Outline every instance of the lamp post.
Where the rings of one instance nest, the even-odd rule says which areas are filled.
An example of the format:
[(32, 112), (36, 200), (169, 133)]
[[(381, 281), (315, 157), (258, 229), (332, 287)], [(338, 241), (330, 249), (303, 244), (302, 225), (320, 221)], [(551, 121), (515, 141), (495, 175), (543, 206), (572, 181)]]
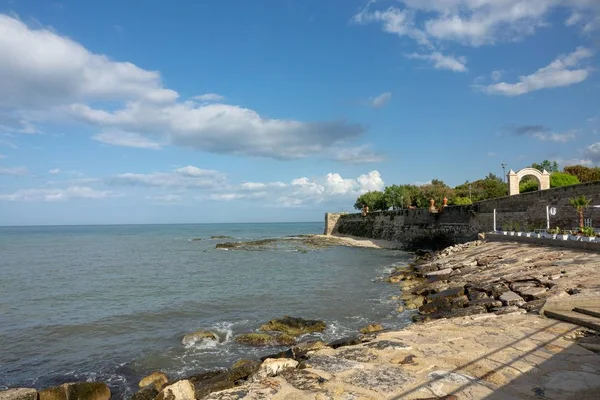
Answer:
[(501, 165), (503, 169), (503, 180), (505, 184), (506, 182), (506, 176), (505, 169), (507, 165), (506, 163), (502, 163)]

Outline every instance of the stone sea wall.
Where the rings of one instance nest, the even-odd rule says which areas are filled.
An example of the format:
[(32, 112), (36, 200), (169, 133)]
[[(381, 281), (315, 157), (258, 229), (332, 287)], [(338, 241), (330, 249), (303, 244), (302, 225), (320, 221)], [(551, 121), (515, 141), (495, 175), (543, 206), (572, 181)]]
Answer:
[(556, 207), (556, 215), (550, 217), (551, 228), (571, 229), (578, 226), (578, 215), (569, 202), (570, 198), (583, 195), (592, 200), (590, 206), (584, 211), (585, 218), (591, 218), (593, 227), (600, 227), (600, 209), (592, 206), (600, 203), (600, 182), (589, 183), (528, 193), (479, 202), (469, 206), (448, 206), (439, 213), (432, 213), (425, 209), (410, 209), (391, 211), (374, 212), (364, 217), (357, 213), (350, 214), (330, 213), (325, 214), (325, 234), (337, 234), (388, 240), (402, 243), (406, 249), (438, 249), (476, 239), (478, 233), (492, 231), (494, 210), (496, 210), (496, 227), (499, 231), (503, 225), (518, 223), (522, 231), (533, 228), (546, 228), (546, 206)]

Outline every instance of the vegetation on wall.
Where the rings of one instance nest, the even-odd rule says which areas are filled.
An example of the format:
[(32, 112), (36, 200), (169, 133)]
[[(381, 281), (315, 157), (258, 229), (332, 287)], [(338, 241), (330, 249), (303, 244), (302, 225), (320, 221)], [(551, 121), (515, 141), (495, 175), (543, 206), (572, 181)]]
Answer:
[[(468, 181), (453, 188), (438, 179), (433, 179), (430, 183), (418, 186), (413, 184), (396, 184), (388, 186), (382, 191), (374, 191), (362, 194), (355, 202), (354, 207), (360, 210), (365, 203), (371, 211), (410, 208), (429, 208), (430, 199), (434, 200), (437, 207), (441, 205), (444, 198), (448, 198), (448, 205), (468, 205), (480, 201), (506, 196), (508, 192), (508, 186), (501, 177), (490, 172), (486, 177), (472, 182)], [(581, 165), (567, 166), (561, 172), (556, 161), (544, 160), (539, 163), (534, 163), (530, 166), (541, 171), (545, 170), (550, 173), (550, 187), (553, 188), (600, 180), (600, 167), (589, 168)], [(540, 185), (536, 177), (526, 176), (520, 181), (520, 192), (524, 193), (538, 190)]]

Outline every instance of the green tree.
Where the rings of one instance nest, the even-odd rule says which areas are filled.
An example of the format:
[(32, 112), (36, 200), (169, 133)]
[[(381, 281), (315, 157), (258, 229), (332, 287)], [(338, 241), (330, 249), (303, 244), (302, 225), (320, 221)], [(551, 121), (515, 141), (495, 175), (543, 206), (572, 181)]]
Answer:
[(579, 220), (579, 225), (580, 229), (583, 229), (584, 225), (584, 209), (588, 207), (591, 201), (591, 199), (586, 198), (586, 197), (582, 195), (575, 198), (571, 198), (569, 199), (570, 203), (576, 210), (578, 214)]
[(446, 197), (449, 199), (454, 197), (454, 193), (453, 189), (448, 186), (441, 180), (433, 179), (430, 184), (423, 185), (418, 187), (418, 191), (416, 195), (416, 206), (420, 208), (428, 208), (430, 204), (430, 199), (434, 199), (435, 203), (439, 206), (441, 206), (443, 198)]
[(532, 168), (538, 169), (542, 173), (544, 169), (545, 170), (550, 173), (557, 172), (559, 172), (559, 167), (557, 161), (544, 160), (540, 163), (535, 163), (531, 164)]
[(551, 188), (566, 186), (573, 185), (581, 183), (577, 177), (577, 176), (562, 172), (553, 172), (550, 177), (550, 184)]
[(472, 200), (467, 197), (454, 197), (454, 199), (452, 199), (452, 204), (457, 205), (468, 205), (472, 204)]
[(385, 188), (384, 192), (384, 196), (387, 208), (393, 207), (393, 209), (404, 208), (408, 208), (411, 203), (411, 197), (409, 191), (405, 185), (392, 185)]
[(600, 181), (600, 167), (594, 167), (592, 168), (580, 165), (575, 165), (573, 166), (568, 166), (564, 168), (564, 172), (568, 173), (577, 177), (581, 183), (591, 182), (596, 181)]
[(520, 193), (524, 193), (531, 192), (539, 190), (539, 182), (536, 178), (532, 177), (531, 179), (527, 179), (527, 180), (523, 179), (519, 184), (519, 191)]
[(459, 185), (454, 188), (454, 195), (457, 197), (461, 197), (470, 198), (473, 202), (506, 196), (508, 191), (507, 186), (501, 178), (490, 172), (484, 179), (477, 180), (473, 182), (469, 182)]
[(354, 208), (359, 210), (362, 209), (363, 204), (366, 204), (368, 206), (370, 211), (378, 211), (385, 210), (388, 208), (386, 204), (384, 193), (379, 191), (371, 191), (359, 196), (354, 205)]

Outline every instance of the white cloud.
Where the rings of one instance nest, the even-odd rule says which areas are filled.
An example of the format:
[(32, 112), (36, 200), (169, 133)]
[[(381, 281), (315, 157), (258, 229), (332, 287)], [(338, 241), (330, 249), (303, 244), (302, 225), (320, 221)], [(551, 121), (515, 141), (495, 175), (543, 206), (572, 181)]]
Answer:
[(540, 69), (531, 75), (519, 77), (519, 82), (513, 84), (502, 82), (486, 86), (478, 87), (486, 93), (494, 95), (517, 96), (539, 90), (567, 86), (582, 82), (587, 79), (591, 71), (589, 68), (584, 68), (580, 67), (581, 61), (593, 56), (593, 52), (585, 47), (578, 47), (574, 52), (567, 55), (561, 55), (549, 65)]
[(162, 187), (165, 188), (186, 188), (190, 189), (195, 188), (212, 188), (225, 182), (226, 175), (218, 171), (201, 169), (194, 166), (186, 166), (167, 173), (161, 172), (157, 172), (148, 174), (132, 173), (126, 173), (104, 179), (104, 182), (109, 185), (120, 186)]
[(590, 167), (594, 165), (593, 161), (589, 159), (576, 159), (578, 158), (571, 159), (567, 159), (557, 158), (556, 160), (558, 164), (562, 167), (569, 166), (577, 165), (581, 165)]
[(147, 199), (162, 203), (173, 203), (180, 202), (182, 198), (181, 197), (180, 195), (168, 194), (167, 195), (149, 196), (148, 195)]
[(366, 7), (353, 17), (351, 21), (358, 24), (376, 23), (381, 25), (384, 32), (414, 39), (418, 44), (433, 47), (439, 43), (450, 41), (472, 46), (490, 45), (502, 42), (519, 40), (524, 37), (535, 33), (537, 29), (549, 25), (547, 19), (551, 12), (560, 7), (565, 8), (572, 13), (566, 23), (570, 26), (577, 25), (584, 32), (588, 33), (600, 28), (600, 3), (596, 0), (398, 0), (401, 6), (392, 6), (385, 9), (377, 9), (377, 2), (369, 1)]
[(565, 143), (576, 138), (577, 130), (573, 130), (563, 133), (551, 133), (537, 132), (532, 135), (535, 138), (542, 141), (550, 141), (562, 143)]
[(381, 94), (380, 95), (370, 99), (370, 106), (374, 108), (380, 108), (387, 104), (391, 99), (392, 97), (392, 93), (390, 92), (385, 92)]
[(56, 175), (61, 173), (61, 170), (58, 168), (54, 168), (56, 169), (52, 169), (48, 171), (49, 174)]
[(360, 175), (357, 179), (357, 181), (360, 186), (358, 192), (362, 194), (369, 191), (379, 191), (383, 190), (385, 185), (383, 181), (379, 172), (375, 170), (368, 173), (369, 174)]
[(491, 76), (492, 81), (497, 82), (502, 78), (503, 73), (504, 72), (500, 71), (495, 70), (497, 71), (492, 71)]
[(27, 168), (23, 167), (15, 167), (13, 168), (0, 168), (0, 175), (23, 176), (28, 174), (28, 172)]
[(116, 146), (150, 149), (156, 150), (161, 149), (161, 145), (158, 143), (136, 133), (122, 131), (116, 130), (104, 132), (92, 136), (92, 139), (105, 144)]
[(112, 192), (106, 191), (98, 191), (89, 187), (77, 186), (72, 186), (65, 189), (27, 189), (19, 190), (12, 194), (0, 194), (0, 200), (11, 201), (40, 201), (47, 202), (62, 201), (74, 199), (100, 199), (110, 197), (116, 197), (119, 195)]
[(0, 146), (4, 146), (9, 147), (14, 149), (18, 149), (18, 146), (13, 143), (10, 141), (2, 139), (0, 139)]
[[(8, 110), (13, 119), (25, 110), (35, 110), (36, 119), (53, 118), (69, 118), (98, 127), (101, 131), (93, 139), (112, 145), (155, 149), (166, 143), (210, 152), (287, 159), (300, 158), (319, 153), (361, 135), (365, 130), (362, 126), (341, 121), (323, 122), (306, 122), (263, 117), (253, 110), (236, 105), (212, 103), (223, 99), (219, 94), (206, 94), (196, 98), (210, 102), (178, 101), (178, 92), (165, 88), (158, 72), (145, 70), (131, 63), (114, 61), (103, 55), (92, 53), (76, 42), (47, 29), (30, 28), (19, 20), (5, 15), (0, 16), (0, 106)], [(93, 108), (89, 104), (105, 104), (111, 102), (111, 109)]]
[(225, 97), (221, 95), (212, 93), (207, 93), (209, 94), (206, 94), (195, 96), (191, 99), (196, 100), (202, 102), (221, 102), (225, 100)]
[(0, 159), (3, 159), (7, 157), (6, 155), (2, 154), (0, 154)]
[(336, 150), (333, 160), (339, 162), (351, 164), (370, 163), (377, 163), (385, 161), (385, 157), (383, 154), (372, 151), (369, 146), (364, 145), (352, 148), (344, 148)]
[(442, 54), (438, 52), (434, 52), (430, 54), (422, 54), (414, 53), (405, 55), (407, 58), (412, 59), (426, 60), (433, 64), (434, 68), (441, 69), (450, 70), (454, 72), (466, 72), (469, 70), (466, 66), (467, 61), (465, 57), (461, 57), (447, 56)]
[(600, 163), (600, 142), (598, 142), (588, 146), (584, 151), (584, 156), (592, 161), (596, 164)]

